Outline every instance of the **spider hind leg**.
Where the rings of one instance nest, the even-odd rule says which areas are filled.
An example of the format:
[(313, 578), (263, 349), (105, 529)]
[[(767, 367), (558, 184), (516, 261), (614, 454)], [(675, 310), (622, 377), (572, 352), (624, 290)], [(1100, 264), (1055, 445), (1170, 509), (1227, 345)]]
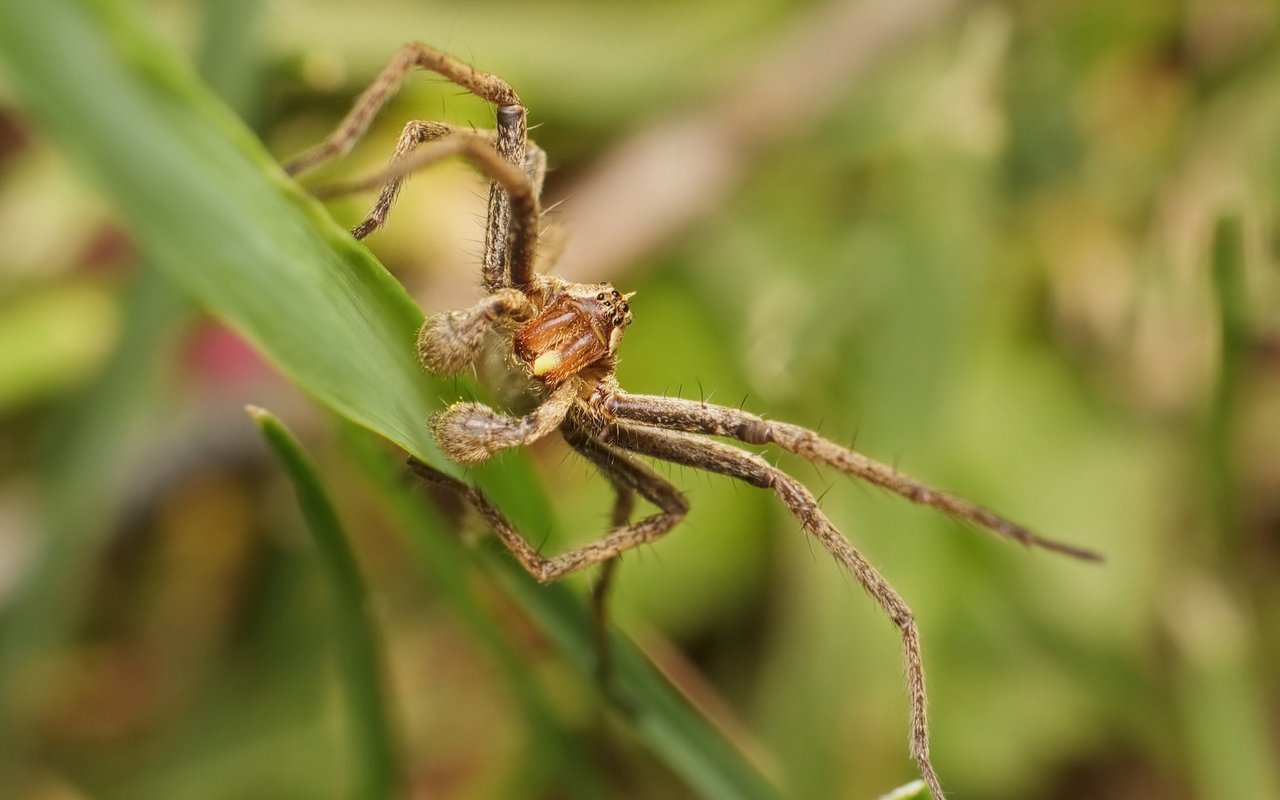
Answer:
[(910, 751), (923, 778), (936, 800), (945, 800), (939, 780), (930, 760), (924, 670), (918, 631), (912, 610), (892, 586), (835, 527), (822, 511), (812, 493), (798, 481), (754, 454), (689, 433), (615, 420), (598, 428), (601, 437), (611, 445), (639, 454), (736, 478), (754, 486), (773, 490), (806, 531), (815, 537), (835, 560), (848, 571), (892, 621), (900, 635), (910, 711)]
[[(550, 558), (542, 557), (480, 490), (412, 457), (408, 463), (414, 473), (431, 484), (453, 491), (477, 510), (526, 572), (542, 583), (554, 582), (567, 575), (614, 558), (627, 550), (655, 540), (669, 532), (687, 514), (688, 504), (682, 493), (650, 468), (619, 453), (611, 455), (615, 477), (656, 505), (659, 511), (637, 521), (615, 529), (601, 539)], [(603, 455), (613, 450), (597, 442), (586, 445)]]
[[(610, 518), (610, 530), (616, 530), (627, 526), (635, 509), (636, 492), (633, 483), (652, 481), (652, 476), (645, 474), (643, 465), (639, 465), (627, 456), (585, 435), (570, 424), (565, 426), (565, 437), (568, 444), (589, 461), (610, 480), (615, 492), (615, 499)], [(620, 555), (604, 561), (591, 585), (591, 604), (594, 642), (597, 659), (597, 676), (601, 684), (607, 684), (612, 674), (611, 649), (608, 636), (609, 600), (621, 559)]]

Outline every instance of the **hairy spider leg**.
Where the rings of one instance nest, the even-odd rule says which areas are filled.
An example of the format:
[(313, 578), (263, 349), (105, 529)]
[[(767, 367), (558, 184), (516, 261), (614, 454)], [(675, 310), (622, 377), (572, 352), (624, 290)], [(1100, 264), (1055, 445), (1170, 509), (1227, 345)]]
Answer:
[[(590, 593), (593, 628), (593, 641), (597, 659), (597, 677), (602, 684), (607, 684), (612, 676), (612, 650), (610, 646), (608, 633), (609, 619), (609, 604), (613, 585), (620, 562), (620, 556), (615, 556), (604, 561), (590, 587)], [(614, 528), (625, 525), (630, 516), (629, 509), (621, 524), (617, 521), (619, 517), (617, 509), (622, 508), (624, 502), (634, 505), (634, 499), (624, 501), (624, 498), (633, 498), (633, 494), (617, 491), (615, 502), (615, 512), (612, 518)]]
[(541, 583), (550, 583), (579, 570), (610, 560), (625, 551), (657, 539), (671, 530), (688, 512), (688, 503), (683, 494), (651, 468), (620, 453), (611, 453), (607, 446), (584, 437), (580, 442), (595, 454), (588, 456), (594, 463), (609, 462), (609, 475), (657, 506), (658, 511), (633, 523), (614, 529), (602, 539), (550, 558), (543, 558), (488, 499), (476, 488), (411, 457), (408, 463), (413, 472), (430, 483), (454, 491), (477, 510), (524, 569)]
[[(610, 518), (610, 530), (623, 528), (629, 523), (635, 507), (635, 491), (629, 487), (626, 477), (618, 474), (617, 462), (624, 461), (634, 463), (628, 456), (589, 437), (570, 424), (562, 428), (566, 441), (571, 447), (590, 461), (610, 482), (614, 489), (615, 499)], [(607, 683), (612, 673), (611, 650), (608, 637), (608, 607), (610, 595), (621, 557), (615, 556), (602, 563), (590, 590), (593, 625), (593, 639), (597, 657), (597, 675), (602, 684)]]
[[(525, 164), (527, 113), (514, 89), (500, 77), (480, 71), (460, 60), (416, 41), (404, 46), (356, 101), (351, 110), (338, 126), (322, 143), (287, 162), (283, 167), (287, 174), (297, 176), (322, 164), (346, 155), (365, 133), (374, 117), (398, 90), (409, 73), (416, 67), (433, 71), (497, 107), (494, 147), (503, 160), (518, 167)], [(491, 174), (488, 204), (488, 220), (482, 264), (483, 280), (488, 291), (508, 285), (527, 288), (533, 268), (533, 250), (522, 251), (511, 247), (508, 230), (513, 215), (520, 216), (508, 196), (511, 189)]]
[[(398, 90), (409, 73), (416, 67), (432, 71), (498, 107), (522, 107), (518, 95), (506, 81), (495, 75), (479, 71), (462, 61), (421, 43), (413, 42), (402, 47), (354, 103), (352, 108), (331, 134), (319, 144), (285, 163), (284, 169), (287, 174), (296, 176), (337, 158), (345, 156), (366, 132), (372, 120)], [(511, 141), (524, 134), (508, 120), (508, 151), (522, 150), (522, 145)]]
[[(520, 223), (514, 203), (498, 182), (491, 181), (489, 189), (487, 222), (482, 260), (482, 279), (486, 289), (491, 291), (502, 286), (511, 286), (525, 292), (531, 289), (535, 258), (534, 249), (522, 250), (516, 246), (512, 236), (512, 226)], [(496, 151), (511, 164), (522, 165), (525, 161), (527, 141), (527, 111), (518, 103), (514, 105), (500, 105), (496, 112), (497, 138)], [(535, 180), (535, 198), (540, 196), (542, 180)], [(545, 173), (545, 156), (539, 169)], [(535, 218), (535, 244), (537, 222)]]
[(617, 421), (600, 426), (598, 435), (606, 443), (640, 454), (683, 465), (727, 475), (757, 487), (772, 489), (801, 524), (855, 579), (876, 602), (898, 629), (902, 643), (911, 721), (910, 751), (929, 789), (938, 800), (944, 797), (937, 775), (930, 761), (924, 671), (918, 632), (911, 609), (891, 585), (834, 526), (821, 510), (816, 499), (802, 484), (756, 455), (722, 443), (700, 438), (694, 434)]
[[(384, 224), (405, 182), (412, 172), (426, 165), (407, 158), (421, 145), (453, 136), (473, 137), (491, 147), (498, 141), (496, 131), (477, 131), (434, 121), (413, 120), (406, 124), (387, 167), (377, 175), (386, 180), (378, 197), (364, 219), (351, 232), (355, 239), (362, 240)], [(527, 141), (523, 169), (535, 196), (540, 196), (547, 168), (545, 152), (532, 141)], [(359, 180), (352, 183), (322, 187), (312, 192), (318, 199), (329, 199), (370, 189), (370, 180)], [(563, 248), (561, 230), (553, 227), (550, 234), (540, 231), (540, 239), (550, 244), (551, 251), (526, 258), (553, 262)], [(491, 222), (486, 225), (486, 253), (500, 226), (508, 232), (504, 236), (511, 236), (509, 212), (500, 225)], [(532, 264), (525, 272), (531, 273), (537, 270)], [(506, 207), (510, 212), (510, 200), (506, 199)], [(522, 278), (527, 284), (532, 278)], [(508, 247), (504, 239), (503, 250)]]
[[(421, 145), (452, 135), (472, 135), (482, 139), (491, 146), (495, 145), (497, 136), (495, 131), (475, 131), (440, 122), (421, 120), (412, 120), (407, 122), (398, 138), (388, 166), (393, 166), (408, 156)], [(399, 195), (407, 176), (396, 175), (384, 186), (374, 204), (366, 216), (351, 232), (355, 239), (362, 240), (371, 233), (384, 225), (391, 209)], [(539, 194), (542, 177), (529, 174), (529, 164), (525, 164), (526, 173), (535, 184), (535, 192)]]
[[(314, 193), (316, 197), (325, 198), (382, 188), (397, 178), (404, 178), (418, 170), (455, 155), (464, 157), (502, 189), (511, 213), (504, 224), (506, 249), (511, 255), (513, 266), (512, 286), (523, 293), (532, 290), (535, 277), (534, 270), (540, 229), (541, 209), (535, 184), (523, 170), (505, 161), (481, 135), (459, 132), (432, 142), (381, 171), (363, 179), (322, 188)], [(492, 234), (497, 227), (491, 217), (487, 232)], [(486, 285), (490, 292), (505, 285), (489, 286), (486, 277)], [(519, 282), (513, 279), (517, 273), (520, 277)]]
[(984, 507), (930, 486), (894, 468), (836, 444), (801, 426), (768, 420), (738, 409), (678, 398), (631, 394), (617, 389), (604, 402), (604, 411), (616, 417), (662, 428), (694, 433), (729, 437), (751, 444), (773, 444), (807, 459), (830, 466), (848, 475), (862, 479), (893, 492), (915, 503), (930, 506), (962, 521), (977, 525), (998, 535), (1021, 543), (1089, 561), (1102, 561), (1102, 555), (1088, 549), (1040, 536)]

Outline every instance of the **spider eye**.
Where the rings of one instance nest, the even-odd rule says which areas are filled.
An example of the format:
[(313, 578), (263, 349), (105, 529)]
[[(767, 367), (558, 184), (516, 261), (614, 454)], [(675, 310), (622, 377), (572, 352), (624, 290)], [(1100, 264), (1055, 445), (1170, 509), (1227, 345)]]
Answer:
[(628, 304), (624, 303), (620, 309), (624, 312), (629, 312), (629, 308)]
[(617, 298), (621, 296), (619, 291), (615, 289), (612, 292), (613, 297)]
[(603, 301), (607, 298), (606, 297), (605, 293), (601, 292), (602, 293), (597, 294), (596, 299), (599, 301)]
[(615, 316), (613, 319), (613, 324), (616, 326), (622, 326), (622, 316)]

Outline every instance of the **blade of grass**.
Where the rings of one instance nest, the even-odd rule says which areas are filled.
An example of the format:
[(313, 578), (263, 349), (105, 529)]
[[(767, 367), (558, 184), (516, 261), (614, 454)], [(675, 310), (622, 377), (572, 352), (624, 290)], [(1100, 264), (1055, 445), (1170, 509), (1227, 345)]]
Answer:
[(200, 302), (255, 344), (279, 368), (324, 403), (417, 454), (434, 455), (423, 424), (431, 405), (411, 347), (422, 314), (400, 286), (312, 200), (287, 179), (256, 139), (196, 80), (187, 67), (143, 35), (119, 4), (105, 0), (52, 0), (41, 3), (0, 3), (0, 57), (10, 64), (13, 81), (38, 118), (110, 198), (144, 251)]
[[(46, 127), (95, 180), (130, 224), (140, 246), (207, 309), (224, 319), (304, 389), (344, 417), (387, 438), (418, 457), (447, 469), (425, 432), (432, 391), (415, 364), (412, 342), (422, 313), (386, 271), (286, 177), (262, 147), (173, 57), (145, 37), (120, 5), (109, 0), (45, 0), (40, 3), (0, 3), (0, 60), (8, 64), (16, 88)], [(710, 723), (698, 715), (632, 645), (622, 643), (614, 701), (633, 723), (640, 738), (706, 797), (775, 797), (777, 792)], [(498, 557), (505, 584), (587, 677), (594, 669), (585, 610), (565, 589), (542, 589)], [(550, 515), (521, 458), (509, 457), (495, 467), (474, 471), (513, 517), (545, 530)]]
[(500, 627), (475, 598), (470, 577), (474, 564), (462, 539), (447, 532), (420, 495), (406, 484), (406, 472), (371, 435), (347, 423), (341, 429), (345, 450), (353, 457), (363, 475), (386, 500), (419, 551), (425, 575), (431, 586), (448, 602), (459, 619), (466, 623), (472, 635), (492, 656), (523, 714), (527, 732), (526, 767), (510, 778), (519, 789), (509, 796), (536, 796), (548, 781), (559, 779), (554, 788), (580, 798), (604, 797), (608, 795), (596, 764), (582, 758), (573, 736), (548, 708), (544, 694), (521, 657), (503, 635)]
[(250, 406), (248, 410), (293, 484), (301, 510), (314, 540), (332, 597), (332, 607), (339, 665), (350, 716), (350, 739), (362, 779), (352, 796), (371, 798), (389, 798), (395, 795), (398, 782), (397, 760), (387, 711), (381, 658), (367, 591), (341, 525), (314, 466), (298, 442), (278, 419), (265, 410)]
[[(614, 706), (631, 724), (643, 741), (705, 798), (777, 798), (778, 792), (718, 729), (690, 705), (629, 638), (615, 632), (612, 641), (616, 672), (608, 695)], [(417, 541), (421, 542), (429, 559), (440, 559), (429, 567), (445, 587), (455, 582), (454, 576), (464, 574), (459, 561), (479, 560), (559, 648), (568, 661), (583, 675), (594, 676), (597, 665), (589, 615), (581, 602), (564, 584), (539, 585), (501, 550), (483, 547), (473, 552), (464, 550), (451, 531), (443, 531), (420, 495), (404, 484), (403, 473), (392, 474), (383, 469), (366, 470), (385, 492)], [(367, 453), (362, 462), (373, 456)]]
[(1214, 518), (1220, 526), (1219, 556), (1228, 561), (1237, 560), (1241, 549), (1239, 521), (1236, 517), (1236, 467), (1232, 452), (1242, 368), (1249, 344), (1249, 335), (1246, 305), (1244, 234), (1242, 222), (1238, 217), (1228, 216), (1219, 221), (1213, 236), (1211, 270), (1219, 323), (1219, 370), (1205, 424), (1205, 476), (1209, 486), (1209, 497)]
[(1246, 298), (1244, 227), (1239, 216), (1227, 216), (1219, 220), (1213, 239), (1211, 268), (1219, 321), (1219, 373), (1203, 427), (1202, 474), (1212, 527), (1208, 553), (1215, 576), (1183, 587), (1187, 609), (1176, 619), (1184, 656), (1176, 672), (1179, 703), (1188, 752), (1187, 769), (1205, 797), (1280, 797), (1280, 772), (1273, 754), (1268, 752), (1270, 737), (1265, 713), (1267, 693), (1258, 670), (1256, 617), (1240, 610), (1234, 597), (1245, 554), (1241, 534), (1237, 455), (1233, 450), (1241, 395), (1240, 386), (1250, 335)]
[[(601, 687), (613, 706), (628, 721), (639, 737), (701, 796), (708, 798), (778, 798), (779, 792), (715, 725), (694, 709), (629, 638), (614, 629), (610, 637), (615, 673), (609, 686)], [(518, 601), (576, 669), (588, 677), (595, 673), (597, 663), (588, 610), (564, 585), (543, 586), (532, 579), (506, 553), (483, 547), (477, 554), (510, 595)]]

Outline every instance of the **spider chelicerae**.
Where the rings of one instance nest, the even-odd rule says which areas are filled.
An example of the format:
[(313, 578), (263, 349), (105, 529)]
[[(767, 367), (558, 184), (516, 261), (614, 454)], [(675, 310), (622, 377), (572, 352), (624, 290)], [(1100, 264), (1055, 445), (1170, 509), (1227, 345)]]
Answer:
[[(410, 121), (403, 129), (388, 169), (366, 180), (330, 189), (328, 195), (381, 188), (372, 210), (352, 232), (360, 240), (383, 224), (407, 176), (421, 167), (457, 155), (469, 161), (491, 179), (481, 270), (486, 296), (470, 308), (431, 315), (420, 330), (417, 348), (425, 369), (437, 375), (454, 375), (471, 366), (482, 353), (487, 335), (497, 332), (537, 407), (523, 416), (511, 416), (476, 402), (457, 402), (429, 420), (435, 440), (448, 458), (461, 464), (477, 464), (508, 448), (527, 445), (558, 430), (569, 445), (599, 469), (617, 490), (611, 528), (603, 539), (556, 556), (543, 558), (478, 489), (413, 458), (410, 468), (429, 483), (457, 493), (475, 508), (526, 571), (544, 583), (597, 564), (602, 568), (592, 591), (602, 660), (605, 596), (620, 554), (668, 534), (689, 510), (684, 494), (636, 455), (723, 474), (775, 493), (794, 516), (876, 601), (900, 632), (910, 708), (910, 750), (934, 798), (944, 797), (929, 755), (924, 674), (918, 633), (911, 609), (892, 586), (831, 523), (808, 488), (755, 453), (706, 437), (722, 437), (753, 445), (773, 445), (871, 483), (1012, 540), (1086, 560), (1100, 560), (1095, 552), (1041, 537), (983, 507), (929, 485), (797, 425), (774, 421), (739, 409), (672, 397), (624, 392), (614, 377), (617, 351), (632, 316), (627, 295), (608, 284), (575, 284), (534, 269), (554, 259), (538, 252), (542, 218), (540, 195), (546, 168), (545, 153), (527, 138), (527, 112), (511, 85), (426, 45), (406, 45), (354, 104), (349, 114), (323, 143), (285, 164), (292, 176), (348, 153), (377, 113), (416, 67), (433, 71), (497, 107), (495, 130), (477, 131), (436, 122)], [(655, 505), (656, 512), (632, 522), (636, 494)]]

